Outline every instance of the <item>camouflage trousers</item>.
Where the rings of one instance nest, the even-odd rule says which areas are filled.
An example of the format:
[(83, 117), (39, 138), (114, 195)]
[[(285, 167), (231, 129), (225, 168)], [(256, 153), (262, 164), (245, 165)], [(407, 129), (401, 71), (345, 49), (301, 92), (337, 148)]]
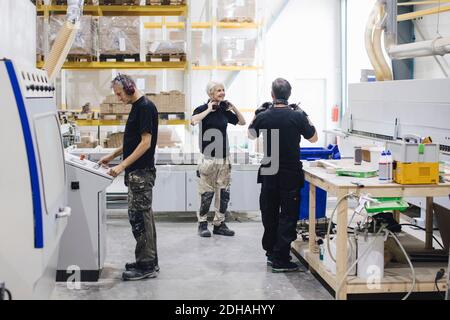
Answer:
[(209, 212), (213, 197), (215, 196), (215, 215), (213, 223), (217, 226), (221, 224), (225, 220), (225, 216), (230, 198), (231, 168), (231, 164), (228, 158), (224, 159), (209, 159), (201, 156), (198, 167), (198, 173), (200, 178), (198, 187), (201, 201), (200, 208), (197, 213), (198, 221), (201, 222), (207, 221), (207, 213)]
[(128, 173), (125, 177), (125, 183), (128, 187), (128, 213), (129, 219), (136, 242), (135, 257), (137, 263), (146, 266), (158, 264), (157, 247), (157, 241), (154, 217), (152, 209), (152, 190), (155, 183), (156, 175), (156, 169), (138, 169)]

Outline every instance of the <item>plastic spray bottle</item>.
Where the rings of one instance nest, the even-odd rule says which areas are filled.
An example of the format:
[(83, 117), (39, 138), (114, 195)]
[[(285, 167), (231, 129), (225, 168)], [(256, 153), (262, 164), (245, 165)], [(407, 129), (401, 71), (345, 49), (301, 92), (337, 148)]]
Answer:
[(387, 150), (386, 155), (387, 162), (388, 174), (388, 178), (387, 182), (389, 182), (389, 183), (393, 181), (393, 158), (391, 153), (390, 150)]
[(379, 181), (382, 183), (387, 183), (389, 180), (388, 165), (388, 161), (387, 156), (385, 151), (382, 151), (379, 161), (379, 171), (378, 169)]

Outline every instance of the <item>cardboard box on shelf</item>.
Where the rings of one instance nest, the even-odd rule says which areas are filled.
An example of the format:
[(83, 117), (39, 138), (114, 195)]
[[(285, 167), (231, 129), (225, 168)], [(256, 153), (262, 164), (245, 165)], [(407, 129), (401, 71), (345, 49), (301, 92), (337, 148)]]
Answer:
[(99, 24), (100, 54), (140, 54), (140, 34), (139, 17), (100, 17)]
[(219, 49), (218, 53), (219, 57), (219, 62), (223, 65), (250, 66), (254, 64), (256, 48), (256, 39), (239, 38), (231, 37), (223, 37), (219, 42)]
[(218, 20), (222, 22), (255, 22), (256, 6), (256, 0), (219, 0), (218, 3), (217, 12)]
[(105, 139), (104, 144), (105, 148), (118, 148), (122, 146), (123, 144), (123, 139), (124, 133), (122, 132), (115, 132), (117, 133), (112, 133), (108, 134), (107, 138)]
[[(82, 15), (80, 23), (80, 29), (77, 33), (74, 40), (73, 44), (69, 52), (70, 55), (87, 55), (92, 56), (96, 55), (95, 45), (97, 42), (97, 25), (94, 21), (93, 17), (88, 15)], [(49, 22), (49, 45), (51, 49), (58, 33), (61, 29), (63, 25), (66, 21), (66, 15), (51, 15)]]
[(160, 113), (185, 113), (185, 94), (180, 92), (181, 91), (173, 90), (169, 92), (162, 92), (158, 94), (152, 93), (146, 94), (147, 98), (155, 104), (157, 108)]

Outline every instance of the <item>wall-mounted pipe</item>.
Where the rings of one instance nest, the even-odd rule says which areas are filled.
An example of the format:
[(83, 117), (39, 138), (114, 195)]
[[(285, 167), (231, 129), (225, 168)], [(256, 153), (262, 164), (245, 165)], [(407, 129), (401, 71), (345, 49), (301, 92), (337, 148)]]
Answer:
[(382, 44), (381, 46), (382, 40), (383, 26), (386, 19), (386, 15), (384, 10), (384, 6), (380, 5), (378, 9), (379, 11), (379, 20), (376, 25), (374, 30), (373, 41), (373, 45), (376, 58), (377, 59), (383, 74), (383, 80), (387, 81), (393, 79), (392, 72), (384, 56), (383, 51)]
[(388, 51), (390, 57), (397, 60), (428, 56), (439, 55), (443, 56), (444, 55), (450, 53), (450, 37), (443, 38), (436, 38), (433, 40), (424, 41), (406, 44), (401, 45), (391, 46)]
[(384, 77), (381, 66), (376, 56), (373, 44), (373, 29), (380, 11), (380, 5), (377, 1), (369, 17), (368, 21), (366, 25), (365, 34), (365, 43), (366, 51), (368, 55), (370, 61), (374, 69), (375, 75), (377, 80), (380, 81), (384, 80)]

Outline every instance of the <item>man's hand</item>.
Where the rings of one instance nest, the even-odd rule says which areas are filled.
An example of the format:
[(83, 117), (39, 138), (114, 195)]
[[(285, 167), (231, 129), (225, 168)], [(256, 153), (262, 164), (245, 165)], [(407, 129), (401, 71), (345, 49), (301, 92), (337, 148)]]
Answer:
[(123, 164), (119, 164), (119, 165), (112, 167), (108, 172), (108, 174), (114, 177), (116, 177), (125, 170), (125, 166), (124, 168)]
[(262, 112), (264, 112), (269, 109), (273, 106), (273, 103), (269, 102), (266, 102), (262, 104), (255, 112), (255, 116)]
[(114, 154), (111, 154), (107, 155), (101, 158), (98, 162), (99, 165), (105, 166), (114, 159)]
[(208, 106), (207, 110), (210, 112), (214, 112), (217, 110), (214, 110), (213, 106), (218, 104), (216, 102), (211, 100), (208, 104)]

